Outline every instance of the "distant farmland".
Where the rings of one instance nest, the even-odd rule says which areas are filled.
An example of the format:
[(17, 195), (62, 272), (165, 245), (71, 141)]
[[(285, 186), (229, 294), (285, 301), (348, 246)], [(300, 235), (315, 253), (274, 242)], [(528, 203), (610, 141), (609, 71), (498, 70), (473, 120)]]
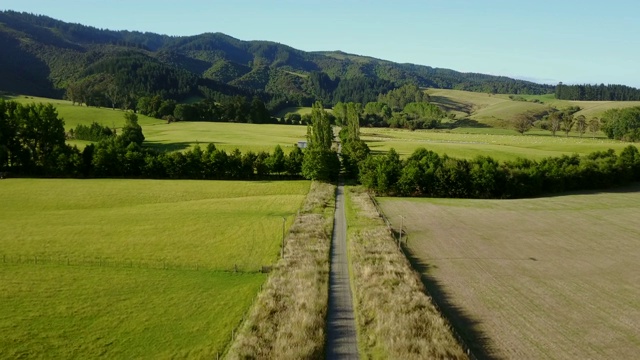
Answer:
[[(276, 145), (280, 145), (286, 154), (292, 150), (297, 142), (306, 139), (306, 126), (297, 125), (255, 124), (216, 122), (175, 122), (170, 124), (166, 121), (138, 114), (139, 122), (142, 127), (145, 138), (145, 145), (161, 150), (174, 151), (186, 150), (198, 144), (204, 148), (211, 142), (218, 148), (231, 152), (237, 148), (243, 152), (251, 151), (256, 152), (263, 151), (272, 152)], [(22, 103), (52, 103), (56, 108), (60, 117), (64, 119), (67, 131), (80, 124), (89, 125), (94, 121), (103, 125), (120, 129), (125, 122), (122, 110), (116, 109), (81, 106), (77, 105), (73, 106), (70, 101), (34, 97), (18, 96), (10, 99)], [(82, 148), (91, 142), (71, 140), (71, 144)], [(308, 108), (301, 108), (303, 113)]]
[(308, 181), (268, 182), (114, 180), (74, 180), (8, 179), (0, 183), (0, 232), (2, 236), (0, 257), (0, 358), (41, 357), (64, 358), (215, 358), (229, 343), (232, 331), (239, 323), (267, 276), (258, 272), (262, 266), (272, 264), (278, 259), (284, 216), (290, 226), (309, 188)]
[(386, 152), (393, 147), (402, 157), (406, 157), (420, 147), (453, 157), (469, 159), (480, 155), (492, 157), (498, 161), (513, 160), (519, 157), (539, 160), (546, 157), (552, 157), (576, 153), (585, 155), (595, 151), (605, 151), (611, 148), (619, 152), (629, 144), (623, 142), (601, 138), (594, 139), (585, 134), (584, 138), (559, 136), (553, 137), (548, 132), (523, 135), (516, 135), (514, 131), (499, 129), (474, 129), (474, 133), (453, 132), (422, 130), (412, 131), (401, 129), (377, 128), (363, 128), (360, 135), (373, 152)]
[(640, 272), (637, 267), (640, 262), (640, 185), (604, 193), (576, 194), (547, 198), (505, 201), (445, 199), (380, 199), (383, 209), (396, 226), (400, 227), (400, 214), (405, 217), (404, 223), (408, 238), (408, 247), (424, 276), (431, 294), (445, 305), (446, 311), (479, 354), (497, 358), (564, 359), (588, 358), (621, 359), (635, 358), (640, 344)]
[(576, 113), (576, 116), (583, 115), (590, 119), (594, 117), (600, 117), (607, 109), (635, 106), (640, 106), (640, 102), (636, 101), (579, 101), (557, 100), (553, 94), (541, 95), (514, 95), (529, 101), (515, 101), (509, 98), (509, 94), (490, 94), (457, 90), (439, 89), (430, 89), (426, 91), (430, 96), (432, 102), (440, 106), (449, 112), (455, 114), (458, 119), (467, 117), (481, 124), (498, 127), (509, 127), (508, 123), (515, 115), (529, 111), (539, 111), (551, 106), (561, 109), (573, 106), (579, 106), (582, 110)]

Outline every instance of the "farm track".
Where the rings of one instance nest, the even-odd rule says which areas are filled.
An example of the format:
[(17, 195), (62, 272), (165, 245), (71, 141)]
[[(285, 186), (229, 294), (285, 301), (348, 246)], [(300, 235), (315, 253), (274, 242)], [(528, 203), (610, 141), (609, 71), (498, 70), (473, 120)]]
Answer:
[(327, 322), (327, 336), (326, 359), (359, 359), (354, 313), (347, 255), (344, 186), (341, 182), (336, 191), (336, 205), (334, 217), (334, 224), (330, 258), (329, 303)]

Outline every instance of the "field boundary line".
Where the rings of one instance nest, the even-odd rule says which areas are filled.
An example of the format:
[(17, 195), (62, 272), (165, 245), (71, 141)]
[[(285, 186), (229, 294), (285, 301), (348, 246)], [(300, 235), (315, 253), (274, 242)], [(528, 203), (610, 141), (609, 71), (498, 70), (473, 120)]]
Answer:
[[(473, 352), (464, 339), (459, 333), (457, 329), (453, 326), (451, 321), (442, 310), (438, 302), (429, 292), (425, 286), (424, 290), (430, 297), (432, 303), (439, 313), (442, 318), (446, 321), (454, 336), (465, 352), (470, 360), (478, 360), (478, 359)], [(402, 228), (399, 232), (394, 231), (392, 224), (382, 210), (379, 204), (371, 192), (367, 191), (367, 194), (374, 205), (380, 217), (383, 219), (387, 226), (389, 233), (398, 245), (401, 252), (411, 266), (412, 270), (421, 278), (423, 277), (418, 273), (408, 259), (407, 254), (407, 248), (400, 243), (400, 238), (396, 236), (396, 233), (401, 235), (403, 230)]]

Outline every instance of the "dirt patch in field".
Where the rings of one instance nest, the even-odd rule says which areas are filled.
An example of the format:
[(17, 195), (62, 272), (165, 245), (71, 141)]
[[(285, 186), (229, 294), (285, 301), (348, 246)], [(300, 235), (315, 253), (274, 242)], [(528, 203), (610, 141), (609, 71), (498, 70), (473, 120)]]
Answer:
[(383, 209), (398, 228), (401, 214), (405, 217), (405, 230), (408, 234), (408, 248), (423, 273), (426, 285), (454, 319), (454, 324), (467, 340), (475, 342), (479, 357), (498, 358), (546, 358), (563, 359), (586, 358), (634, 358), (640, 345), (640, 262), (640, 193), (637, 186), (624, 191), (605, 193), (579, 194), (549, 198), (501, 201), (442, 199), (381, 199)]

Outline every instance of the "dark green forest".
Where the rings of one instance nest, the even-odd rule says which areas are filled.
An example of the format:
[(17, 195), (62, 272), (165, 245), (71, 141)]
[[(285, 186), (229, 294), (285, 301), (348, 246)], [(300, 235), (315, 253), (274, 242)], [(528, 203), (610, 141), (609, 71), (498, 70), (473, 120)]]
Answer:
[(591, 85), (587, 84), (581, 85), (566, 85), (561, 83), (556, 86), (555, 93), (557, 99), (566, 100), (599, 101), (640, 101), (640, 89), (635, 88), (623, 85), (606, 85), (602, 84), (598, 85)]
[(414, 84), (418, 86), (478, 91), (492, 93), (541, 94), (553, 92), (553, 86), (502, 77), (456, 71), (409, 64), (400, 64), (373, 58), (336, 52), (305, 52), (278, 43), (266, 41), (242, 41), (221, 33), (208, 33), (194, 36), (178, 37), (132, 31), (114, 31), (67, 23), (45, 16), (4, 10), (0, 16), (0, 91), (60, 98), (66, 96), (84, 98), (83, 103), (102, 106), (130, 107), (141, 97), (159, 96), (179, 102), (195, 97), (220, 99), (226, 97), (243, 96), (250, 100), (257, 96), (272, 113), (289, 106), (309, 106), (316, 101), (321, 101), (325, 107), (341, 102), (358, 102), (363, 104), (376, 100), (378, 95), (405, 84)]

